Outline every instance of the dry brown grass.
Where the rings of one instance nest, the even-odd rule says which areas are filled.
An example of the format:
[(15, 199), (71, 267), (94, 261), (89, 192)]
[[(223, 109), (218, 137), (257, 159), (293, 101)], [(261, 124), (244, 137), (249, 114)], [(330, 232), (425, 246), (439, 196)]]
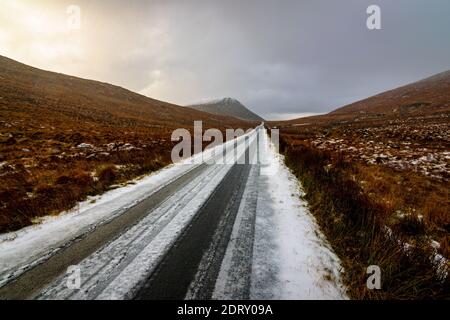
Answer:
[[(424, 183), (428, 178), (409, 172), (400, 173), (385, 167), (351, 162), (341, 154), (315, 148), (307, 140), (299, 139), (295, 140), (293, 135), (286, 136), (282, 134), (281, 149), (285, 156), (286, 163), (300, 180), (306, 192), (306, 198), (323, 231), (341, 260), (345, 269), (344, 279), (351, 297), (357, 299), (439, 299), (448, 298), (449, 278), (442, 279), (438, 263), (432, 259), (436, 253), (430, 244), (431, 239), (438, 240), (440, 244), (439, 252), (448, 258), (448, 194), (441, 181), (431, 181)], [(368, 290), (366, 286), (366, 268), (370, 265), (379, 265), (382, 271), (382, 290)], [(409, 187), (414, 187), (414, 192), (407, 191)]]
[[(293, 148), (302, 145), (307, 145), (318, 151), (328, 152), (333, 158), (339, 158), (352, 165), (353, 171), (350, 175), (372, 202), (383, 206), (388, 214), (386, 218), (388, 226), (400, 231), (404, 230), (410, 241), (417, 242), (411, 228), (404, 228), (400, 225), (414, 225), (413, 221), (417, 221), (417, 233), (421, 233), (420, 237), (427, 237), (439, 243), (438, 252), (449, 258), (448, 247), (448, 238), (450, 230), (450, 217), (449, 184), (450, 164), (448, 152), (450, 145), (448, 134), (449, 125), (448, 121), (449, 113), (425, 117), (414, 117), (397, 119), (389, 118), (383, 121), (331, 122), (293, 127), (289, 125), (281, 128), (285, 143)], [(387, 155), (378, 161), (382, 154)]]
[[(13, 145), (6, 146), (0, 143), (0, 149), (2, 153), (2, 160), (7, 163), (0, 171), (0, 233), (16, 230), (33, 223), (37, 218), (58, 213), (71, 208), (88, 197), (100, 194), (108, 190), (111, 186), (123, 184), (142, 175), (155, 171), (171, 163), (170, 155), (175, 142), (170, 141), (170, 132), (163, 134), (159, 133), (155, 130), (149, 130), (149, 133), (130, 139), (120, 135), (120, 128), (116, 137), (96, 135), (95, 140), (77, 140), (66, 145), (58, 144), (58, 153), (54, 155), (51, 146), (55, 145), (53, 141), (44, 136), (37, 141), (29, 141), (26, 134)], [(130, 145), (134, 147), (129, 150), (108, 150), (103, 147), (112, 141), (121, 141), (119, 145)], [(77, 148), (80, 142), (92, 144), (94, 148), (87, 150)], [(27, 157), (22, 157), (22, 148), (33, 148), (33, 151), (27, 152)], [(79, 128), (79, 132), (83, 132), (83, 128)]]
[[(338, 109), (326, 115), (269, 123), (281, 129), (284, 151), (287, 163), (295, 172), (305, 187), (312, 212), (316, 215), (324, 231), (346, 267), (345, 279), (351, 296), (355, 298), (383, 298), (408, 299), (449, 298), (449, 275), (444, 282), (438, 276), (443, 272), (436, 272), (438, 265), (434, 258), (442, 256), (448, 259), (440, 259), (440, 265), (449, 268), (450, 226), (450, 135), (450, 70), (415, 83), (383, 93)], [(370, 264), (379, 264), (383, 269), (383, 290), (374, 292), (365, 288), (366, 267)]]
[(220, 129), (254, 127), (252, 123), (225, 116), (216, 116), (152, 99), (112, 85), (39, 70), (0, 56), (0, 157), (0, 233), (15, 230), (33, 223), (37, 218), (69, 209), (89, 196), (99, 194), (113, 186), (161, 168), (170, 162), (170, 153), (174, 144), (170, 140), (172, 131), (178, 127), (193, 131), (194, 120), (203, 120), (204, 129), (214, 127)]
[[(0, 128), (0, 132), (11, 132), (16, 138), (14, 144), (0, 143), (2, 167), (0, 171), (0, 232), (12, 231), (32, 223), (36, 218), (51, 214), (55, 214), (73, 207), (76, 203), (85, 199), (90, 195), (100, 194), (116, 183), (122, 183), (143, 174), (156, 170), (169, 163), (172, 144), (155, 131), (146, 134), (138, 133), (132, 137), (120, 136), (120, 127), (117, 132), (114, 136), (109, 132), (112, 128), (103, 131), (101, 127), (96, 128), (97, 134), (90, 138), (86, 137), (91, 130), (80, 124), (76, 135), (66, 134), (67, 128), (54, 126), (47, 130), (48, 122), (40, 122), (39, 126), (45, 126), (38, 131), (31, 120), (26, 127), (16, 125)], [(107, 150), (106, 145), (113, 142), (127, 143), (134, 147), (127, 150)], [(90, 143), (94, 147), (88, 150), (77, 147), (81, 143)], [(64, 142), (60, 142), (52, 138), (56, 135), (63, 137)], [(38, 138), (35, 132), (39, 132)]]

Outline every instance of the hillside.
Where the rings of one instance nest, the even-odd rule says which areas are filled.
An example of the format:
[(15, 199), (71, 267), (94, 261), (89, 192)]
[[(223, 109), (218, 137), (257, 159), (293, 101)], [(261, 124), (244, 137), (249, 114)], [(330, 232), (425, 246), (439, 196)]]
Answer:
[(282, 129), (285, 134), (291, 133), (295, 136), (300, 134), (312, 143), (323, 149), (330, 149), (336, 152), (344, 153), (354, 160), (361, 160), (366, 163), (373, 164), (377, 163), (399, 170), (406, 170), (413, 171), (438, 180), (448, 182), (450, 169), (448, 159), (448, 151), (450, 147), (450, 140), (448, 134), (450, 127), (450, 70), (425, 79), (399, 88), (388, 91), (338, 109), (325, 115), (304, 118), (281, 122), (275, 122), (269, 123)]
[[(450, 205), (449, 201), (450, 177), (450, 73), (446, 72), (406, 86), (392, 90), (336, 110), (328, 114), (282, 122), (267, 123), (280, 129), (280, 150), (284, 153), (286, 162), (303, 184), (312, 212), (347, 270), (344, 280), (352, 296), (360, 299), (437, 298), (443, 297), (448, 280), (450, 249)], [(359, 286), (363, 282), (367, 266), (375, 261), (384, 270), (390, 271), (383, 273), (383, 290), (371, 291)]]
[(340, 108), (330, 113), (330, 115), (357, 114), (378, 114), (383, 115), (396, 114), (401, 116), (411, 114), (428, 114), (450, 110), (450, 71), (447, 71), (433, 76), (414, 83), (391, 90), (349, 105)]
[(351, 122), (367, 121), (384, 123), (385, 120), (390, 119), (395, 120), (411, 118), (432, 117), (437, 117), (450, 114), (450, 71), (446, 71), (425, 79), (394, 89), (370, 97), (339, 108), (327, 114), (301, 118), (284, 121), (273, 121), (269, 124), (281, 127), (291, 127), (322, 124), (326, 125), (331, 124), (339, 124)]
[(205, 113), (152, 99), (113, 85), (40, 70), (0, 56), (0, 231), (17, 229), (32, 222), (38, 217), (59, 212), (71, 207), (88, 196), (101, 193), (118, 183), (124, 183), (138, 176), (155, 170), (170, 163), (170, 153), (174, 143), (170, 141), (172, 131), (177, 128), (192, 129), (194, 120), (202, 120), (204, 128), (217, 127), (223, 130), (229, 127), (250, 128), (250, 123), (235, 118)]
[(217, 100), (213, 101), (195, 105), (187, 106), (200, 111), (207, 112), (213, 114), (227, 116), (231, 116), (239, 119), (251, 121), (264, 121), (264, 119), (259, 116), (255, 113), (250, 110), (237, 100), (232, 98), (223, 98), (225, 99)]
[[(0, 56), (0, 102), (1, 112), (23, 112), (21, 116), (32, 115), (36, 117), (45, 116), (45, 121), (62, 120), (71, 122), (75, 119), (77, 127), (80, 122), (91, 122), (108, 125), (133, 126), (137, 124), (145, 126), (154, 126), (171, 124), (171, 126), (190, 125), (194, 120), (213, 121), (218, 120), (225, 124), (243, 123), (229, 117), (211, 117), (211, 115), (200, 112), (188, 112), (182, 107), (146, 97), (113, 85), (40, 70), (17, 62), (13, 60)], [(54, 115), (59, 119), (52, 119)]]

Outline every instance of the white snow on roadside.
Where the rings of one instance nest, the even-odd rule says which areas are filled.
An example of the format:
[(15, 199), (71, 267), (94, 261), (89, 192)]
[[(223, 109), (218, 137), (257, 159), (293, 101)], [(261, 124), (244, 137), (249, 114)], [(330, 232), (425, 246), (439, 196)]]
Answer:
[[(203, 161), (206, 161), (221, 151), (223, 146), (221, 145), (194, 156), (178, 163), (166, 167), (141, 179), (136, 179), (133, 184), (106, 192), (102, 195), (82, 202), (73, 209), (53, 217), (47, 217), (39, 224), (24, 228), (18, 231), (0, 235), (0, 286), (7, 282), (53, 254), (79, 237), (102, 223), (106, 222), (123, 213), (133, 206), (197, 166)], [(250, 136), (255, 132), (253, 131), (236, 139), (239, 145), (243, 142), (246, 136)], [(225, 148), (232, 146), (234, 140), (224, 143)], [(201, 156), (202, 160), (198, 160)]]
[(158, 190), (162, 186), (184, 172), (192, 169), (193, 165), (184, 165), (182, 166), (172, 166), (165, 168), (138, 181), (133, 184), (107, 192), (101, 196), (97, 197), (95, 203), (90, 203), (90, 200), (82, 202), (75, 208), (58, 216), (45, 218), (41, 224), (34, 225), (15, 232), (3, 235), (0, 244), (0, 286), (11, 277), (16, 276), (50, 255), (65, 245), (93, 228), (100, 223), (107, 221), (124, 212), (131, 207)]
[[(261, 134), (262, 144), (260, 151), (261, 168), (258, 189), (258, 194), (250, 294), (250, 299), (346, 299), (345, 291), (340, 283), (340, 262), (330, 248), (301, 197), (302, 193), (297, 180), (284, 165), (282, 157), (274, 151), (268, 140), (266, 132)], [(198, 163), (191, 158), (179, 164), (169, 166), (143, 178), (130, 185), (110, 191), (96, 198), (95, 204), (88, 201), (79, 204), (76, 208), (57, 217), (48, 217), (40, 224), (0, 236), (0, 286), (11, 279), (98, 225), (115, 217), (188, 171), (196, 167)], [(229, 169), (224, 165), (214, 177), (210, 175), (201, 192), (197, 189), (195, 199), (189, 200), (184, 208), (180, 209), (170, 222), (149, 243), (141, 242), (145, 247), (102, 292), (98, 298), (113, 299), (122, 299), (127, 297), (138, 288), (141, 281), (158, 262), (180, 233), (191, 220), (195, 213)], [(117, 239), (124, 242), (117, 244), (120, 250), (126, 244), (126, 233)], [(209, 150), (199, 156), (207, 158), (216, 152)], [(144, 219), (133, 228), (146, 227)], [(109, 245), (112, 251), (114, 242)], [(105, 252), (111, 252), (107, 246)], [(242, 136), (238, 141), (244, 141)]]
[(253, 257), (253, 264), (250, 299), (347, 299), (345, 291), (340, 281), (340, 263), (338, 258), (331, 250), (314, 219), (307, 209), (306, 204), (301, 198), (302, 193), (297, 179), (284, 164), (282, 156), (276, 154), (266, 134), (262, 134), (260, 185), (259, 186)]

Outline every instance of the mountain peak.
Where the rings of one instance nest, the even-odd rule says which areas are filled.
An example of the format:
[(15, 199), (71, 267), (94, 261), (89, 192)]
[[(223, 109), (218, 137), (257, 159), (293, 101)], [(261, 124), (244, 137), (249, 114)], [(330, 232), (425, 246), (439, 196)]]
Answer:
[(188, 107), (205, 112), (218, 115), (223, 115), (232, 116), (239, 119), (251, 121), (265, 121), (260, 116), (250, 110), (239, 101), (236, 99), (229, 97), (225, 97), (225, 98), (213, 100), (208, 102), (201, 103), (188, 106)]
[(227, 98), (223, 98), (222, 101), (223, 103), (230, 104), (241, 104), (238, 100), (230, 97), (225, 97)]

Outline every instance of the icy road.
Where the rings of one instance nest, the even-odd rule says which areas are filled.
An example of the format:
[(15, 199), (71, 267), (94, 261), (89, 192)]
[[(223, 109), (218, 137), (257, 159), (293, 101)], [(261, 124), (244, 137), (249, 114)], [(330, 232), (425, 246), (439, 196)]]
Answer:
[[(0, 239), (0, 299), (297, 299), (347, 299), (340, 281), (340, 262), (329, 247), (301, 198), (300, 186), (271, 145), (266, 130), (261, 126), (247, 134), (195, 157), (210, 160), (199, 164), (191, 159), (164, 169), (126, 186), (80, 204), (76, 209), (14, 233), (2, 235)], [(215, 161), (219, 155), (225, 155), (225, 164)]]

